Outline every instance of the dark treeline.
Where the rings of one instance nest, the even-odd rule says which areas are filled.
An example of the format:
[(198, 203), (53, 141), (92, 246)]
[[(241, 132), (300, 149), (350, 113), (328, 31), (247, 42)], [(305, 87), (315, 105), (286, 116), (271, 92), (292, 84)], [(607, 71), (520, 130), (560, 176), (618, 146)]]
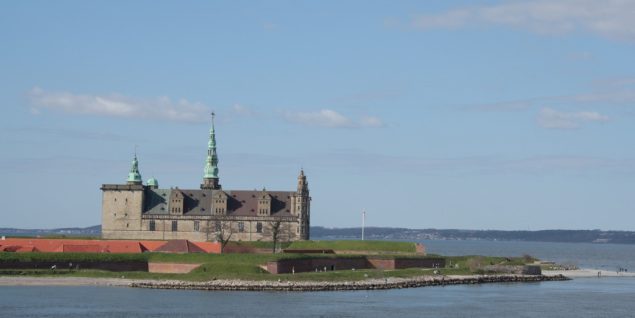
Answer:
[[(554, 230), (520, 231), (480, 230), (436, 229), (415, 229), (380, 227), (369, 227), (365, 229), (365, 237), (368, 239), (386, 239), (409, 240), (423, 239), (438, 240), (499, 240), (522, 241), (555, 242), (570, 242), (635, 244), (635, 232), (627, 231), (576, 230)], [(337, 228), (311, 227), (311, 237), (334, 238), (361, 238), (361, 228)]]

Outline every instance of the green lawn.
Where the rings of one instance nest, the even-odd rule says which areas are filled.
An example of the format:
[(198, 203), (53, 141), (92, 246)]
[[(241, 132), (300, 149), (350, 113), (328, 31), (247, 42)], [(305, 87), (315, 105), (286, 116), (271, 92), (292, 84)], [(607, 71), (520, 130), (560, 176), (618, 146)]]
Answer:
[[(79, 276), (86, 277), (121, 277), (139, 279), (169, 279), (199, 281), (218, 279), (269, 280), (363, 280), (369, 278), (408, 277), (432, 274), (434, 270), (416, 268), (384, 271), (375, 269), (359, 270), (349, 270), (273, 275), (259, 267), (269, 261), (292, 258), (331, 257), (346, 257), (351, 258), (364, 257), (363, 252), (367, 251), (374, 257), (444, 257), (438, 255), (420, 256), (414, 255), (415, 243), (384, 241), (301, 241), (291, 243), (288, 248), (299, 249), (330, 249), (342, 251), (359, 251), (361, 254), (304, 254), (205, 254), (201, 253), (183, 254), (150, 253), (136, 254), (78, 253), (0, 253), (0, 262), (19, 262), (42, 261), (69, 262), (121, 262), (138, 261), (184, 263), (201, 263), (200, 267), (187, 274), (161, 274), (142, 272), (113, 272), (94, 270), (79, 270), (59, 269), (55, 271), (47, 270), (0, 270), (0, 275)], [(475, 256), (446, 256), (446, 268), (440, 269), (441, 274), (468, 274), (483, 273), (483, 268), (492, 265), (522, 265), (534, 259), (518, 257), (514, 258)], [(240, 242), (231, 244), (248, 244), (253, 247), (264, 248), (272, 247), (269, 242)]]
[(314, 240), (310, 241), (300, 241), (292, 242), (289, 247), (291, 249), (331, 249), (337, 251), (351, 251), (370, 252), (393, 253), (415, 253), (416, 251), (415, 243), (409, 242), (388, 241), (356, 240), (325, 240), (321, 241)]

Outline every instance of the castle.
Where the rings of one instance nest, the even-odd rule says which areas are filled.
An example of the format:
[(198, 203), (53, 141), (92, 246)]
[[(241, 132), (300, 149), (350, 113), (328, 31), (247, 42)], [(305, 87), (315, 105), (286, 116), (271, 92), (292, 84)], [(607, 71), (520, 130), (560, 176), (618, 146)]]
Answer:
[(302, 170), (297, 178), (297, 191), (241, 190), (223, 190), (219, 182), (214, 121), (213, 113), (209, 138), (207, 156), (202, 183), (199, 189), (160, 188), (157, 180), (153, 177), (143, 184), (137, 157), (135, 153), (126, 184), (103, 184), (101, 188), (103, 193), (102, 202), (102, 239), (132, 239), (139, 240), (156, 239), (160, 240), (183, 239), (194, 241), (238, 240), (245, 241), (272, 241), (275, 236), (278, 241), (308, 240), (310, 236), (310, 200), (307, 178)]

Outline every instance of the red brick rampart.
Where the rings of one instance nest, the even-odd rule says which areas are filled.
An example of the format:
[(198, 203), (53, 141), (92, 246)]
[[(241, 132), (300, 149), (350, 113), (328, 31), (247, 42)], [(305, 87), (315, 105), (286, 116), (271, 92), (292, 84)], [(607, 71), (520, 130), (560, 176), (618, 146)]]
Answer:
[(369, 257), (347, 258), (341, 258), (336, 257), (332, 258), (313, 258), (283, 259), (266, 263), (267, 271), (273, 274), (277, 274), (297, 272), (325, 271), (359, 269), (378, 269), (387, 270), (409, 268), (440, 268), (445, 267), (445, 259), (441, 258), (407, 258), (403, 257), (387, 258)]

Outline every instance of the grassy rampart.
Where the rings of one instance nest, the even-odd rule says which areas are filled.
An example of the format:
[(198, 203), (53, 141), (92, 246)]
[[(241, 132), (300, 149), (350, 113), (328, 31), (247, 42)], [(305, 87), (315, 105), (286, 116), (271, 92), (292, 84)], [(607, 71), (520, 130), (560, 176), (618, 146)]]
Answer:
[[(489, 266), (518, 266), (529, 261), (521, 257), (514, 258), (474, 256), (460, 256), (446, 257), (446, 267), (441, 269), (425, 269), (417, 268), (390, 270), (369, 269), (348, 270), (271, 275), (260, 267), (270, 261), (298, 258), (365, 257), (364, 252), (375, 258), (405, 257), (426, 258), (415, 254), (415, 244), (406, 242), (380, 241), (302, 241), (289, 244), (290, 249), (332, 249), (338, 251), (359, 251), (359, 254), (267, 254), (205, 254), (201, 253), (183, 254), (150, 253), (134, 254), (83, 253), (0, 253), (0, 262), (123, 262), (140, 262), (195, 263), (203, 265), (187, 274), (162, 274), (142, 272), (114, 272), (86, 269), (67, 269), (55, 271), (44, 269), (31, 270), (27, 269), (17, 270), (9, 268), (0, 271), (0, 275), (58, 275), (93, 277), (120, 277), (144, 279), (172, 279), (196, 281), (204, 281), (218, 279), (273, 280), (288, 280), (292, 281), (309, 280), (326, 281), (349, 280), (361, 280), (369, 278), (405, 277), (431, 275), (435, 272), (448, 275), (453, 274), (480, 274)], [(272, 246), (265, 242), (240, 243), (259, 248), (268, 248)], [(431, 255), (427, 257), (440, 257)]]
[(331, 249), (337, 251), (348, 251), (371, 252), (394, 253), (416, 253), (416, 247), (415, 243), (409, 242), (390, 241), (356, 240), (313, 240), (311, 241), (300, 241), (292, 242), (289, 246), (290, 249)]

